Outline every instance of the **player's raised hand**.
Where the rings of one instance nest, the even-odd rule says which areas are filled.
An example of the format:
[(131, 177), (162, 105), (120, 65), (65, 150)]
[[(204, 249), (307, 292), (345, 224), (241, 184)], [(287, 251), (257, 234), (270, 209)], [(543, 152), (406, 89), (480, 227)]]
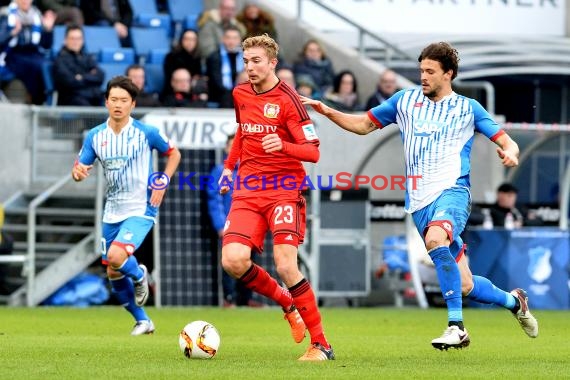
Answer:
[(232, 170), (228, 169), (229, 168), (224, 168), (224, 169), (218, 183), (220, 194), (224, 195), (224, 194), (228, 193), (230, 189), (230, 185), (233, 181), (232, 176)]
[(497, 149), (497, 153), (499, 157), (502, 161), (502, 164), (507, 167), (512, 167), (517, 166), (519, 162), (518, 159), (517, 155), (513, 152), (509, 150), (504, 150), (499, 147)]
[(312, 107), (313, 109), (319, 113), (324, 114), (326, 110), (329, 107), (325, 105), (325, 104), (318, 100), (313, 99), (303, 96), (299, 95), (301, 101), (304, 105), (308, 105)]
[(281, 151), (283, 148), (283, 144), (281, 138), (277, 135), (279, 134), (268, 134), (262, 138), (262, 146), (266, 153), (270, 153), (278, 151)]
[(93, 165), (85, 165), (78, 162), (76, 162), (73, 167), (72, 172), (72, 178), (76, 181), (81, 181), (88, 177), (89, 175), (89, 171), (92, 169)]

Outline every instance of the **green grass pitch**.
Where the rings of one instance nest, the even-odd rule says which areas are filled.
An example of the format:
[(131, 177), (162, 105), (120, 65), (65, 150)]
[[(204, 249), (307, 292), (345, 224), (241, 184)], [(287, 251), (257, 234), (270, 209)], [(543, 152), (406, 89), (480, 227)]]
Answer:
[[(541, 325), (538, 339), (529, 339), (507, 311), (495, 309), (468, 309), (464, 311), (465, 322), (471, 337), (471, 346), (462, 350), (436, 351), (429, 343), (445, 329), (446, 313), (444, 309), (421, 310), (414, 308), (322, 308), (322, 313), (326, 334), (335, 350), (337, 359), (331, 362), (311, 363), (296, 361), (308, 346), (308, 339), (297, 346), (290, 337), (288, 325), (278, 308), (249, 309), (191, 308), (147, 308), (157, 328), (155, 335), (135, 337), (129, 335), (133, 324), (128, 314), (119, 307), (108, 306), (84, 309), (66, 308), (0, 308), (0, 379), (275, 379), (555, 379), (570, 378), (570, 316), (568, 311), (533, 311)], [(178, 333), (186, 323), (199, 319), (214, 323), (222, 337), (220, 349), (216, 357), (210, 360), (190, 360), (185, 358), (178, 348)]]

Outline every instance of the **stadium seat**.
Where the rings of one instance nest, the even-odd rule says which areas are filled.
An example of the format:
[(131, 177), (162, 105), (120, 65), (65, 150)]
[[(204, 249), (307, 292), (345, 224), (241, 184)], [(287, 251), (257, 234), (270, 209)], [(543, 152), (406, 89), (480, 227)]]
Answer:
[(58, 54), (64, 43), (65, 37), (66, 26), (64, 25), (56, 25), (53, 29), (53, 41), (51, 49), (51, 53), (54, 58), (57, 54)]
[(136, 21), (136, 25), (141, 27), (152, 28), (161, 28), (165, 29), (170, 36), (172, 29), (172, 21), (170, 16), (166, 14), (162, 14), (142, 13), (137, 17)]
[(130, 5), (133, 12), (133, 15), (136, 19), (139, 15), (144, 14), (158, 14), (157, 4), (155, 0), (129, 0)]
[(100, 63), (99, 66), (105, 73), (104, 80), (102, 86), (102, 90), (105, 91), (108, 81), (115, 76), (121, 75), (125, 75), (126, 70), (130, 64), (126, 63)]
[(134, 49), (139, 61), (144, 64), (148, 59), (150, 52), (154, 49), (162, 49), (170, 47), (170, 40), (166, 30), (161, 28), (147, 28), (133, 27), (131, 30), (131, 37)]
[(134, 49), (130, 48), (121, 48), (117, 49), (113, 48), (104, 48), (100, 50), (99, 58), (99, 62), (104, 63), (122, 63), (131, 64), (135, 63), (135, 54)]
[(112, 26), (84, 26), (85, 47), (88, 52), (95, 54), (99, 54), (103, 48), (113, 48), (117, 49), (121, 48), (121, 44), (118, 36), (115, 30)]
[(164, 83), (164, 73), (162, 64), (150, 64), (148, 63), (144, 65), (145, 73), (145, 90), (148, 92), (154, 92), (161, 93), (163, 89)]
[(171, 16), (174, 21), (180, 23), (184, 22), (187, 15), (200, 15), (204, 9), (204, 5), (202, 0), (168, 0), (168, 9)]
[(164, 61), (165, 58), (169, 51), (168, 49), (152, 49), (149, 54), (148, 60), (147, 62), (151, 64), (158, 64), (163, 65)]
[(42, 69), (42, 75), (44, 83), (45, 88), (46, 98), (45, 104), (49, 106), (53, 106), (57, 105), (57, 93), (55, 89), (55, 85), (53, 75), (53, 68), (54, 62), (47, 60), (43, 62), (41, 69)]
[(198, 19), (200, 15), (198, 14), (188, 14), (185, 18), (184, 25), (184, 29), (191, 29), (198, 30)]

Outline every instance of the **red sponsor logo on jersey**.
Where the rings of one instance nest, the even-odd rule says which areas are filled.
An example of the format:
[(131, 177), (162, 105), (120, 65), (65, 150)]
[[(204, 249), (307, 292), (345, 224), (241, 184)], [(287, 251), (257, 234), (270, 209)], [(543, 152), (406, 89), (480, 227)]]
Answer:
[(107, 141), (106, 140), (101, 143), (101, 147), (105, 147), (107, 145)]
[(278, 115), (280, 111), (280, 109), (279, 105), (275, 104), (268, 103), (264, 105), (264, 116), (268, 118), (277, 118)]
[(423, 106), (423, 102), (416, 102), (414, 105), (414, 107), (421, 107)]

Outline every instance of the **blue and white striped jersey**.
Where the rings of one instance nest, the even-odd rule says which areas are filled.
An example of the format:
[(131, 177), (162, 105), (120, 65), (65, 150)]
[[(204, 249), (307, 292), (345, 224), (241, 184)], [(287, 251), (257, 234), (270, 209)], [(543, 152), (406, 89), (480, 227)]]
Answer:
[(108, 125), (108, 121), (91, 129), (87, 134), (78, 158), (79, 162), (86, 165), (92, 165), (97, 158), (102, 165), (107, 183), (106, 200), (103, 222), (108, 223), (116, 223), (132, 216), (139, 216), (154, 219), (158, 209), (149, 204), (151, 191), (148, 187), (148, 180), (152, 170), (152, 150), (157, 149), (160, 153), (167, 154), (171, 148), (171, 142), (155, 127), (144, 124), (137, 120), (131, 119), (118, 135)]
[[(380, 128), (393, 123), (398, 124), (404, 146), (407, 180), (405, 207), (407, 212), (411, 213), (426, 206), (435, 200), (445, 189), (455, 186), (470, 187), (469, 175), (470, 171), (470, 154), (475, 132), (479, 132), (494, 141), (504, 133), (486, 110), (476, 100), (459, 95), (453, 92), (436, 103), (424, 95), (420, 87), (400, 91), (378, 106), (368, 111), (369, 118)], [(420, 176), (414, 189), (410, 176)]]

